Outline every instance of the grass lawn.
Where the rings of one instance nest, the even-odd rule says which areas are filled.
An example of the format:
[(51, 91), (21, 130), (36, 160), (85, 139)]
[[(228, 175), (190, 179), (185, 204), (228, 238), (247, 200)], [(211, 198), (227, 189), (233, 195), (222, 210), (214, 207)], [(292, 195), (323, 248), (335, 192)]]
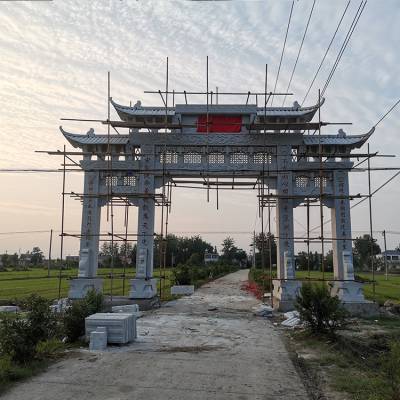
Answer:
[[(33, 268), (28, 271), (10, 271), (0, 272), (0, 301), (5, 301), (13, 299), (18, 299), (34, 293), (50, 299), (58, 299), (59, 272), (54, 270), (50, 272), (50, 277), (47, 276), (47, 270), (40, 268)], [(123, 268), (114, 268), (113, 291), (113, 295), (127, 295), (129, 291), (129, 279), (134, 278), (134, 269), (131, 268), (127, 269), (125, 281), (125, 293), (123, 293)], [(62, 271), (61, 288), (61, 297), (66, 297), (69, 289), (69, 278), (77, 276), (77, 269), (71, 269)], [(104, 284), (103, 291), (106, 295), (111, 293), (111, 282), (110, 275), (111, 269), (103, 268), (98, 270), (98, 275), (104, 279)], [(163, 285), (163, 300), (170, 298), (169, 291), (171, 284), (171, 270), (167, 268), (166, 273), (165, 285)], [(154, 274), (155, 278), (160, 276), (159, 270), (155, 270)], [(159, 279), (158, 286), (161, 284)]]
[(321, 393), (330, 394), (329, 398), (359, 400), (394, 400), (399, 398), (400, 392), (399, 382), (400, 364), (399, 354), (389, 351), (390, 344), (396, 339), (400, 325), (400, 319), (390, 319), (390, 329), (383, 324), (370, 321), (353, 320), (351, 325), (345, 330), (340, 332), (335, 340), (325, 337), (310, 336), (306, 331), (292, 331), (287, 334), (291, 337), (290, 345), (298, 355), (298, 363), (302, 370), (307, 372), (306, 376), (312, 376), (311, 382), (307, 382), (311, 388), (313, 393)]
[[(394, 300), (400, 303), (400, 275), (389, 275), (387, 281), (384, 274), (375, 274), (375, 295), (373, 292), (372, 273), (356, 273), (367, 281), (364, 286), (364, 293), (366, 298), (371, 300), (375, 300), (381, 304), (383, 304), (387, 299)], [(310, 271), (310, 277), (316, 279), (322, 278), (322, 273), (318, 271)], [(296, 277), (301, 278), (308, 278), (308, 271), (296, 271)], [(324, 274), (326, 279), (333, 278), (333, 273), (328, 272)]]

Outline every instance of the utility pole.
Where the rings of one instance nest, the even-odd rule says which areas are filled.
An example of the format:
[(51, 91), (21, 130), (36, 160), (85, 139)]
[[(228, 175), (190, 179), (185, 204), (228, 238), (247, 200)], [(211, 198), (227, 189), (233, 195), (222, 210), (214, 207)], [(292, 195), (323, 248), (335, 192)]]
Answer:
[(51, 228), (50, 235), (49, 249), (48, 262), (48, 277), (50, 277), (51, 260), (52, 243), (53, 230)]
[(385, 279), (388, 280), (388, 272), (387, 257), (386, 253), (387, 249), (386, 244), (386, 232), (384, 229), (382, 233), (383, 234), (384, 242), (384, 256), (385, 274)]
[(254, 269), (256, 265), (256, 238), (255, 231), (253, 231), (253, 252), (252, 265)]

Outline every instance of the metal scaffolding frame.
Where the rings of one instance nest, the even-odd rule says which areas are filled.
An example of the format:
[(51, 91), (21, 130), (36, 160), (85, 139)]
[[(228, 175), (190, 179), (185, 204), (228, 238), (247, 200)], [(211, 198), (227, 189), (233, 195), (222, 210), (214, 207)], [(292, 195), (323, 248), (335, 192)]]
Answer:
[[(282, 171), (277, 167), (272, 169), (263, 156), (262, 169), (248, 178), (238, 175), (241, 171), (221, 172), (210, 172), (209, 167), (209, 106), (213, 104), (213, 96), (216, 95), (216, 104), (218, 104), (218, 96), (246, 96), (246, 105), (252, 95), (258, 101), (258, 96), (264, 96), (264, 111), (271, 96), (287, 96), (293, 93), (275, 93), (267, 91), (268, 65), (265, 66), (265, 86), (263, 92), (222, 92), (209, 90), (208, 61), (207, 56), (206, 81), (206, 91), (187, 91), (169, 90), (169, 66), (167, 57), (165, 90), (145, 91), (145, 93), (159, 94), (165, 107), (164, 122), (159, 124), (138, 123), (111, 120), (110, 109), (111, 95), (110, 72), (107, 76), (107, 119), (61, 118), (68, 121), (95, 122), (107, 125), (107, 136), (108, 140), (106, 156), (109, 176), (113, 176), (114, 167), (112, 147), (110, 141), (112, 127), (119, 136), (118, 128), (135, 129), (164, 129), (166, 137), (171, 129), (181, 129), (195, 126), (168, 122), (168, 95), (172, 95), (175, 106), (175, 96), (182, 95), (188, 105), (188, 95), (206, 95), (206, 143), (207, 169), (203, 171), (186, 169), (193, 176), (198, 173), (199, 177), (187, 179), (173, 175), (163, 162), (161, 193), (148, 194), (161, 209), (159, 242), (160, 278), (159, 294), (161, 299), (165, 290), (167, 262), (168, 223), (171, 210), (173, 188), (190, 188), (207, 190), (207, 202), (210, 202), (210, 190), (216, 190), (216, 209), (220, 208), (219, 200), (220, 190), (257, 190), (258, 212), (261, 222), (261, 267), (265, 271), (265, 239), (268, 243), (269, 263), (269, 279), (272, 288), (273, 272), (272, 268), (271, 211), (278, 199), (289, 199), (304, 198), (304, 196), (284, 196), (271, 193), (270, 183), (271, 173), (277, 174)], [(307, 223), (306, 236), (293, 236), (294, 243), (305, 243), (307, 247), (308, 276), (307, 280), (322, 281), (347, 281), (343, 279), (326, 279), (324, 262), (325, 244), (337, 240), (356, 240), (352, 237), (336, 239), (325, 235), (324, 226), (323, 200), (341, 197), (325, 194), (322, 182), (325, 172), (341, 170), (325, 164), (329, 157), (338, 157), (346, 159), (364, 159), (357, 164), (342, 170), (351, 171), (366, 171), (368, 175), (368, 195), (357, 194), (346, 196), (349, 200), (360, 198), (369, 200), (369, 222), (371, 246), (371, 270), (373, 277), (373, 292), (375, 296), (375, 268), (373, 260), (373, 212), (371, 199), (374, 194), (371, 189), (371, 170), (396, 170), (400, 168), (372, 168), (371, 157), (393, 157), (370, 152), (369, 145), (367, 153), (324, 153), (321, 141), (321, 127), (329, 125), (344, 125), (350, 123), (326, 122), (321, 121), (321, 94), (319, 89), (318, 94), (318, 122), (300, 123), (280, 123), (244, 124), (249, 130), (256, 129), (264, 135), (264, 156), (267, 148), (266, 138), (269, 130), (287, 131), (301, 129), (303, 134), (318, 131), (318, 154), (297, 153), (296, 158), (319, 157), (318, 167), (306, 170), (318, 172), (321, 184), (319, 194), (306, 197), (301, 205), (307, 208)], [(62, 156), (62, 199), (61, 206), (60, 263), (58, 286), (58, 294), (61, 298), (61, 285), (64, 251), (64, 237), (81, 238), (86, 235), (65, 232), (65, 195), (82, 201), (85, 196), (93, 196), (106, 199), (107, 209), (107, 220), (110, 224), (110, 232), (99, 234), (99, 241), (111, 240), (111, 300), (113, 296), (114, 262), (114, 242), (121, 242), (125, 244), (125, 253), (123, 271), (123, 292), (125, 296), (125, 285), (127, 262), (127, 243), (136, 241), (137, 234), (128, 233), (130, 199), (146, 196), (142, 193), (114, 193), (112, 185), (108, 185), (108, 193), (103, 195), (94, 195), (66, 191), (66, 172), (83, 171), (81, 165), (72, 158), (77, 156), (96, 155), (97, 152), (67, 151), (65, 145), (62, 151), (44, 151), (48, 154)], [(312, 279), (310, 275), (310, 243), (321, 243), (321, 263), (322, 279)], [(320, 214), (319, 235), (314, 237), (310, 236), (314, 229), (310, 229), (310, 207), (319, 207)], [(124, 232), (114, 232), (114, 207), (124, 207)], [(168, 146), (164, 140), (162, 153), (165, 161)], [(146, 154), (139, 153), (134, 156), (138, 160)], [(357, 167), (367, 161), (367, 169)], [(264, 220), (264, 211), (267, 207), (267, 224)], [(134, 172), (139, 175), (144, 173), (139, 170)], [(287, 155), (273, 154), (278, 157)], [(243, 182), (237, 179), (248, 179)]]

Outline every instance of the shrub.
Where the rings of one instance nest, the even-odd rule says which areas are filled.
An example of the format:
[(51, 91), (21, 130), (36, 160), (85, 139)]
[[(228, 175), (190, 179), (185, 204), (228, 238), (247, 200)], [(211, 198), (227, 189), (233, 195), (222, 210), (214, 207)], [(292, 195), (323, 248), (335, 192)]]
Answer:
[(53, 337), (57, 334), (57, 321), (56, 317), (50, 310), (50, 302), (46, 299), (37, 295), (31, 295), (19, 304), (27, 311), (26, 316), (16, 315), (3, 315), (0, 322), (0, 355), (8, 357), (14, 362), (21, 364), (25, 364), (32, 360), (36, 355), (36, 345), (41, 341), (45, 341)]
[(13, 361), (17, 363), (24, 364), (32, 360), (36, 353), (36, 349), (37, 339), (33, 336), (31, 326), (28, 320), (24, 319), (19, 316), (11, 318), (7, 316), (2, 318), (0, 325), (0, 353), (1, 357), (8, 357)]
[(89, 315), (87, 307), (83, 300), (78, 300), (73, 302), (70, 308), (66, 310), (63, 320), (64, 332), (66, 338), (68, 342), (74, 342), (78, 340), (85, 332), (85, 318)]
[(189, 266), (184, 264), (179, 264), (173, 271), (173, 279), (176, 285), (190, 285), (192, 281), (192, 278)]
[(3, 384), (9, 381), (12, 373), (12, 362), (10, 357), (8, 356), (3, 356), (1, 357), (0, 358), (0, 384)]
[(102, 310), (104, 305), (104, 299), (102, 294), (97, 292), (94, 290), (89, 290), (84, 299), (74, 301), (71, 306), (64, 314), (63, 321), (64, 333), (68, 342), (76, 342), (85, 332), (85, 318)]
[(201, 265), (179, 264), (173, 271), (173, 282), (178, 285), (193, 285), (198, 286), (202, 284), (210, 278), (214, 278), (214, 279), (234, 271), (238, 270), (238, 266), (229, 264), (217, 263), (211, 263), (213, 264)]
[(86, 303), (87, 307), (88, 315), (90, 315), (94, 314), (103, 310), (104, 306), (104, 297), (102, 293), (98, 292), (95, 290), (89, 290), (86, 295), (84, 299), (85, 304)]
[(268, 273), (264, 270), (256, 268), (251, 268), (249, 271), (249, 276), (248, 274), (249, 281), (255, 282), (263, 291), (271, 292), (271, 281), (270, 274)]
[(383, 370), (390, 384), (393, 399), (400, 399), (400, 341), (394, 341), (390, 343), (389, 352), (384, 356), (383, 361)]
[(39, 342), (36, 347), (36, 351), (38, 359), (43, 359), (55, 357), (59, 353), (65, 349), (65, 347), (64, 343), (60, 340), (56, 338), (53, 338), (48, 340)]
[(35, 294), (34, 293), (21, 302), (21, 307), (28, 311), (27, 319), (30, 326), (31, 333), (35, 338), (37, 342), (47, 340), (57, 335), (57, 320), (55, 315), (50, 308), (51, 302), (44, 298)]
[(315, 334), (322, 334), (327, 333), (334, 334), (335, 330), (341, 326), (344, 322), (347, 314), (340, 301), (337, 296), (332, 297), (329, 292), (328, 288), (324, 285), (307, 283), (304, 283), (297, 298), (295, 307), (299, 311), (301, 320), (305, 322), (311, 331)]

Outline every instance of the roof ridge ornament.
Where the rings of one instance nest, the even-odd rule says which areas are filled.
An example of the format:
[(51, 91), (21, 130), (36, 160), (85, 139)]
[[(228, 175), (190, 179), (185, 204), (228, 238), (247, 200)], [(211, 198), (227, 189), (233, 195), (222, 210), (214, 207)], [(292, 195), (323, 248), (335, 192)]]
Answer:
[(134, 104), (134, 109), (141, 109), (143, 108), (142, 105), (141, 101), (139, 100), (138, 99), (135, 105)]
[(87, 133), (86, 133), (88, 137), (95, 137), (94, 129), (92, 128), (91, 127)]

